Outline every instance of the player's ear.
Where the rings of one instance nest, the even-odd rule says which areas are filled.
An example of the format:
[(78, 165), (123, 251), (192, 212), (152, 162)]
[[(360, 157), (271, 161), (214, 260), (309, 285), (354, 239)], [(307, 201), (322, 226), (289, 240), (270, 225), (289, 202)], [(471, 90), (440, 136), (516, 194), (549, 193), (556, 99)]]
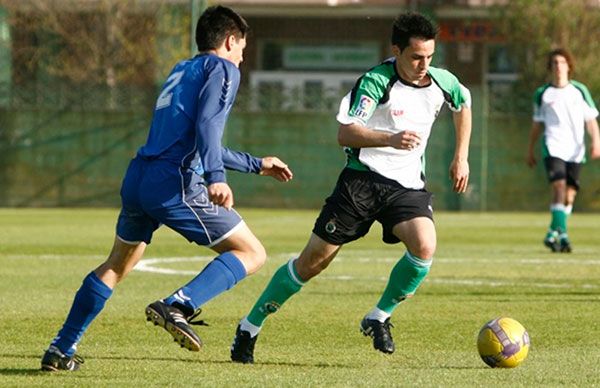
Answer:
[(225, 40), (225, 47), (227, 51), (231, 51), (233, 46), (236, 41), (236, 39), (235, 35), (228, 35)]
[(401, 51), (399, 47), (396, 45), (392, 45), (391, 48), (392, 54), (395, 56), (399, 56), (401, 55)]

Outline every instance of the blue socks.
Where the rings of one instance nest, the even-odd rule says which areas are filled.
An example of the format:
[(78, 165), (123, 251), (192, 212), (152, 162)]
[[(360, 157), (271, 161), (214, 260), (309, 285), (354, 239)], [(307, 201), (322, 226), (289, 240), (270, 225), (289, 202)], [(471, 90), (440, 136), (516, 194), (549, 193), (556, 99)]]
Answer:
[(218, 256), (204, 268), (202, 272), (189, 282), (164, 300), (166, 304), (171, 305), (175, 304), (183, 307), (184, 313), (191, 315), (196, 309), (223, 292), (229, 289), (246, 277), (246, 271), (241, 261), (233, 254), (229, 252), (225, 252)]
[[(202, 272), (187, 284), (165, 300), (167, 304), (179, 303), (187, 310), (195, 311), (197, 308), (221, 293), (231, 288), (246, 276), (246, 271), (240, 260), (229, 251), (220, 255), (207, 265)], [(100, 312), (112, 294), (112, 289), (100, 280), (95, 273), (91, 272), (84, 280), (74, 299), (71, 309), (63, 326), (51, 344), (59, 349), (64, 355), (71, 357), (75, 353), (78, 342), (90, 324)]]
[(100, 280), (94, 272), (91, 272), (84, 280), (80, 288), (76, 293), (72, 307), (62, 328), (52, 342), (62, 353), (69, 357), (73, 356), (76, 350), (77, 344), (89, 325), (104, 307), (105, 303), (112, 294), (112, 289)]

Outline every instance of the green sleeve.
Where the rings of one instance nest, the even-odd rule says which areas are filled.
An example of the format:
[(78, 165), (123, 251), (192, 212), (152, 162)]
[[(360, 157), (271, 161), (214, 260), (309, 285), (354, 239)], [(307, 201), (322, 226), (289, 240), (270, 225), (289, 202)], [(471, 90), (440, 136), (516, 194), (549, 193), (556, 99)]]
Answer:
[(370, 70), (361, 77), (357, 82), (351, 93), (349, 116), (358, 119), (365, 124), (373, 114), (377, 106), (385, 95), (389, 92), (389, 88), (392, 83), (395, 76), (393, 64), (383, 63)]
[(571, 79), (570, 83), (578, 89), (582, 94), (587, 104), (592, 108), (596, 109), (596, 107), (595, 103), (592, 98), (591, 94), (588, 89), (585, 85), (577, 81)]
[(446, 101), (452, 109), (456, 111), (460, 110), (463, 104), (470, 106), (470, 93), (465, 87), (461, 85), (457, 77), (448, 71), (446, 70), (433, 67), (429, 67), (429, 74), (434, 82), (442, 89)]
[(542, 86), (538, 88), (537, 88), (534, 94), (534, 103), (537, 108), (541, 107), (542, 97), (543, 94), (550, 85), (551, 84), (546, 84)]

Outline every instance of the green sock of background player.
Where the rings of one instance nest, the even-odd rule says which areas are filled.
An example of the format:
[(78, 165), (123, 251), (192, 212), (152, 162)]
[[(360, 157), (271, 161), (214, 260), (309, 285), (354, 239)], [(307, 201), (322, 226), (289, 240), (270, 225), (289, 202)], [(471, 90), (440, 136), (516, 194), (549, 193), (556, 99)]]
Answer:
[(553, 204), (550, 209), (551, 211), (551, 222), (550, 226), (549, 235), (556, 231), (560, 234), (562, 233), (567, 234), (567, 214), (565, 206), (562, 204)]

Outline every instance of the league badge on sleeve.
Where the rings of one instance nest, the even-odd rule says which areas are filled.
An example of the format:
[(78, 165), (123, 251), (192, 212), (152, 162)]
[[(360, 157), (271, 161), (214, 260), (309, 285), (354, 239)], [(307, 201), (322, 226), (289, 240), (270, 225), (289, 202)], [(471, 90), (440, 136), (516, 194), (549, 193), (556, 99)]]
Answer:
[(358, 118), (365, 121), (369, 118), (373, 111), (376, 105), (376, 103), (373, 99), (365, 95), (361, 95), (359, 101), (355, 105), (354, 109), (350, 112), (350, 116)]

